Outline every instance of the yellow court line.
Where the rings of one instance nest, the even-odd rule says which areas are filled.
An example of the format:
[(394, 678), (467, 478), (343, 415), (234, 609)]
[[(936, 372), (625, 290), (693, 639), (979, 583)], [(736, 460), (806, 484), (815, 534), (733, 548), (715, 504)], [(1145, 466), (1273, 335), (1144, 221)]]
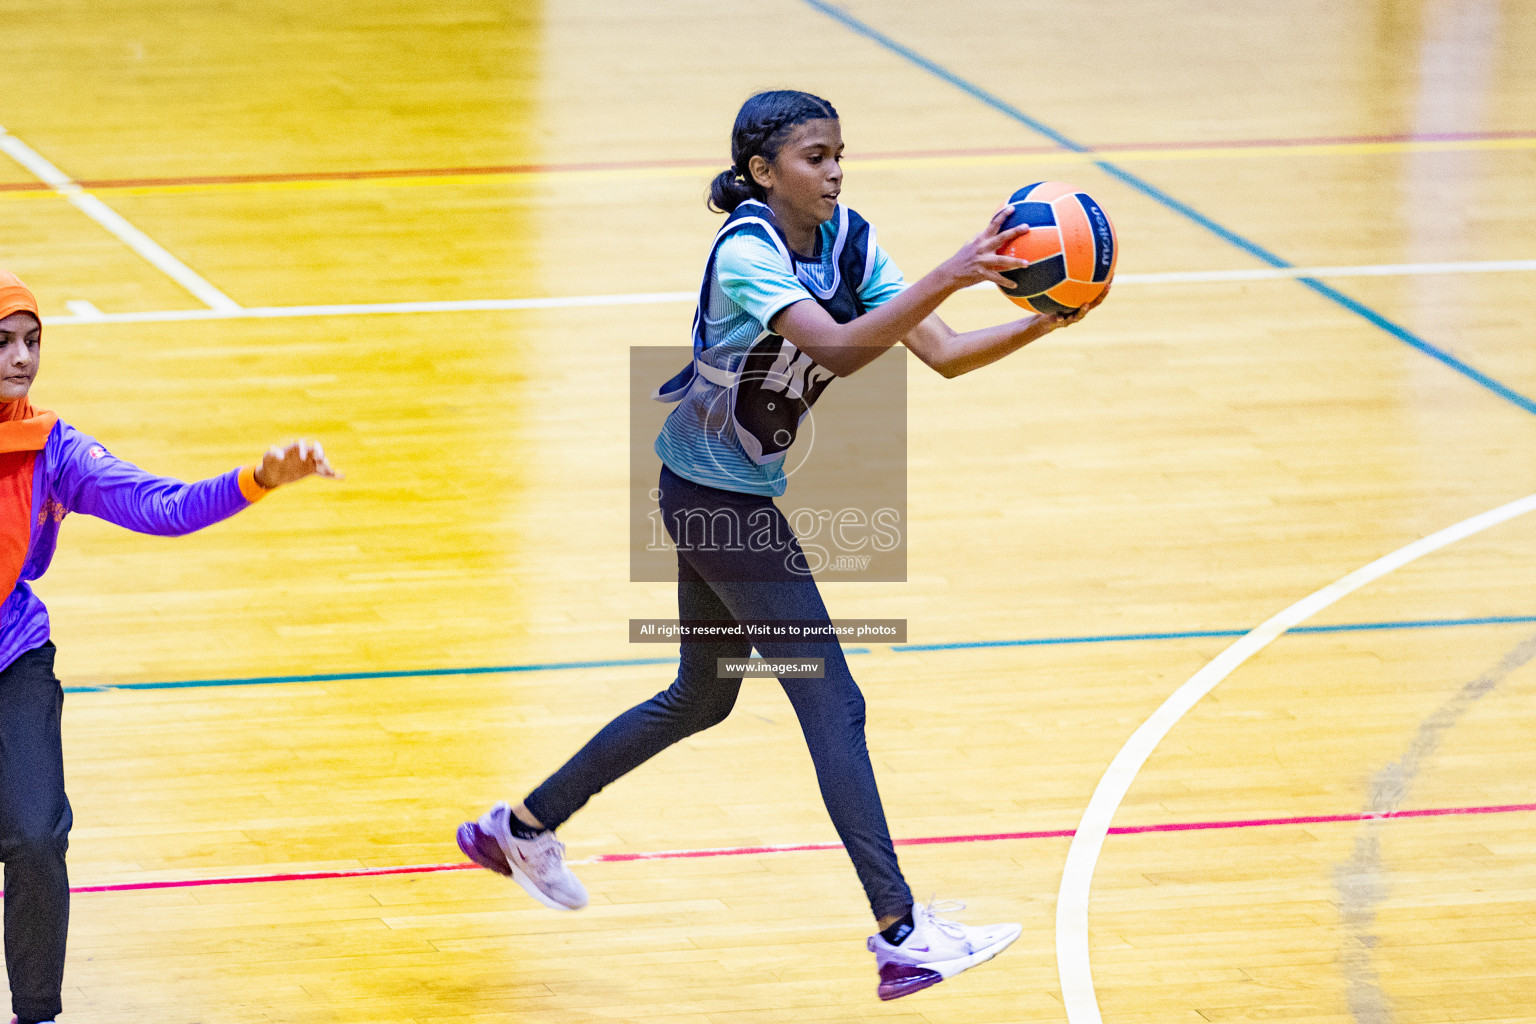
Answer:
[[(1023, 153), (848, 157), (845, 163), (860, 170), (1078, 164), (1108, 162), (1268, 159), (1288, 157), (1369, 156), (1443, 152), (1536, 150), (1536, 137), (1503, 139), (1365, 142), (1121, 150), (1081, 153), (1062, 151)], [(498, 186), (547, 182), (581, 182), (711, 176), (719, 171), (719, 163), (691, 165), (597, 169), (568, 169), (552, 168), (457, 174), (383, 176), (366, 178), (116, 185), (109, 183), (92, 184), (87, 191), (130, 196), (156, 196), (185, 194), (291, 192), (370, 188)], [(48, 198), (56, 194), (48, 190), (0, 191), (0, 200)]]

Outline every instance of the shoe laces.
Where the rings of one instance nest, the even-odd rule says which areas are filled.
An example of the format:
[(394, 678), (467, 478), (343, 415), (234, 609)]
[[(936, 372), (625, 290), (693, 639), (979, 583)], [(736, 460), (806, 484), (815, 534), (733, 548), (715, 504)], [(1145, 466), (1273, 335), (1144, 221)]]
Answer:
[(553, 830), (546, 830), (533, 840), (528, 851), (529, 858), (539, 870), (550, 870), (558, 873), (563, 868), (564, 844), (556, 838)]
[(941, 900), (931, 897), (927, 904), (922, 907), (922, 916), (938, 930), (957, 940), (965, 938), (965, 927), (959, 922), (940, 917), (938, 913), (955, 913), (964, 909), (966, 905), (961, 901), (950, 899)]

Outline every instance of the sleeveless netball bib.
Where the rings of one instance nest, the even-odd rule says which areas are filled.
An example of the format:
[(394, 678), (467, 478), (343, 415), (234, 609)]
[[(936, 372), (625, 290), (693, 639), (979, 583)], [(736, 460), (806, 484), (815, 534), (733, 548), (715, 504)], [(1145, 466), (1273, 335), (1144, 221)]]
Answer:
[(787, 268), (836, 322), (845, 324), (866, 311), (859, 295), (875, 253), (872, 228), (859, 214), (838, 205), (828, 253), (810, 261), (794, 256), (769, 206), (756, 200), (746, 200), (731, 214), (714, 240), (706, 266), (693, 328), (693, 361), (652, 395), (656, 400), (672, 404), (688, 396), (699, 379), (726, 392), (733, 434), (743, 453), (760, 467), (781, 459), (794, 442), (801, 421), (835, 375), (764, 325), (745, 347), (710, 344), (706, 316), (719, 248), (726, 239), (739, 232), (753, 231), (777, 249)]

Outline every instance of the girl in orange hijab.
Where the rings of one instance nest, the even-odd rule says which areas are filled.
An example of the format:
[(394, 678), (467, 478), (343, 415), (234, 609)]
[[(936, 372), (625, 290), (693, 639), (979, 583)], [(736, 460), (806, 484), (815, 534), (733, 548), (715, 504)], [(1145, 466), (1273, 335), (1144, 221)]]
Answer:
[(4, 863), (5, 954), (16, 1024), (50, 1024), (60, 1011), (69, 904), (65, 854), (73, 815), (65, 793), (61, 738), (62, 687), (53, 672), (54, 652), (46, 609), (27, 584), (47, 571), (62, 521), (69, 512), (87, 513), (139, 532), (167, 535), (191, 533), (243, 510), (279, 486), (313, 474), (339, 480), (318, 443), (301, 441), (268, 450), (256, 464), (191, 484), (152, 475), (115, 457), (95, 440), (29, 402), (29, 391), (39, 369), (42, 326), (35, 296), (15, 275), (0, 269), (0, 595), (6, 595), (0, 610), (0, 858)]

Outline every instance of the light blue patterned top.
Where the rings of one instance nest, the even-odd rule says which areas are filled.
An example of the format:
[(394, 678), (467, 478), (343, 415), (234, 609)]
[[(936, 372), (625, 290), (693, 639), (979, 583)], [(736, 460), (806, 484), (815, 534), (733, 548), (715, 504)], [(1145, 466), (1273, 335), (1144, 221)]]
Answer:
[[(768, 330), (774, 316), (794, 302), (815, 299), (802, 277), (826, 291), (836, 276), (838, 216), (819, 227), (815, 258), (795, 256), (792, 270), (766, 228), (749, 222), (722, 240), (715, 251), (706, 308), (702, 310), (705, 349), (700, 358), (721, 369), (735, 371), (752, 344)], [(727, 390), (696, 376), (688, 393), (670, 415), (655, 443), (655, 451), (674, 473), (697, 483), (725, 490), (776, 497), (785, 493), (784, 457), (760, 466), (745, 453), (732, 427)], [(866, 311), (882, 305), (907, 287), (899, 268), (875, 242), (870, 231), (871, 250), (866, 257), (864, 279), (856, 293)]]

